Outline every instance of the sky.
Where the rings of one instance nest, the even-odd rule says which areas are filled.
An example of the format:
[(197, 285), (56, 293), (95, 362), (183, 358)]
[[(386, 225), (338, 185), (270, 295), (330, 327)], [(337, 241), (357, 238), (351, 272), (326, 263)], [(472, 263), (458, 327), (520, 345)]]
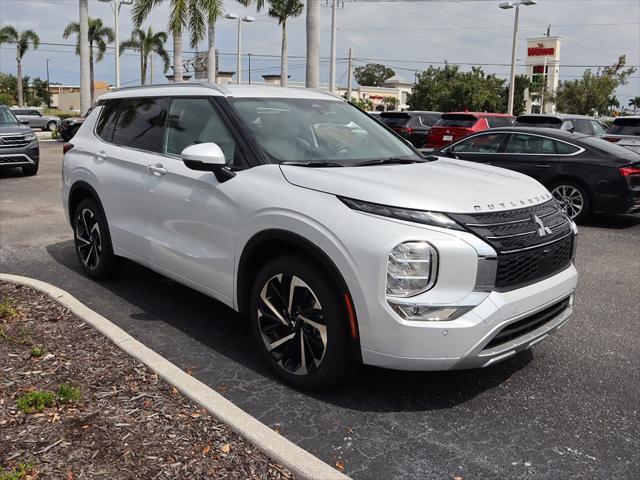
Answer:
[[(498, 0), (475, 0), (386, 2), (346, 1), (337, 12), (337, 84), (346, 85), (348, 48), (353, 48), (354, 66), (374, 62), (388, 65), (404, 78), (412, 79), (415, 71), (426, 69), (429, 64), (455, 63), (482, 66), (485, 71), (507, 79), (510, 64), (514, 10), (498, 9)], [(622, 105), (626, 105), (631, 97), (640, 96), (640, 0), (539, 0), (537, 5), (521, 6), (517, 73), (523, 73), (526, 54), (526, 38), (545, 35), (547, 25), (551, 24), (551, 34), (562, 37), (560, 80), (568, 80), (582, 75), (585, 69), (614, 63), (619, 55), (626, 54), (628, 63), (638, 69), (627, 84), (619, 87), (616, 93)], [(78, 19), (78, 0), (0, 0), (0, 27), (9, 24), (21, 29), (33, 28), (39, 35), (42, 43), (39, 49), (27, 51), (23, 62), (25, 75), (46, 79), (46, 60), (49, 59), (50, 81), (77, 85), (79, 81), (79, 59), (74, 53), (74, 39), (62, 39), (62, 32), (67, 24)], [(243, 8), (237, 2), (226, 1), (225, 12), (255, 16), (255, 23), (243, 23), (242, 52), (251, 54), (251, 75), (253, 80), (261, 80), (260, 75), (279, 73), (281, 31), (276, 20), (252, 8)], [(304, 81), (305, 13), (288, 22), (289, 56), (289, 71), (292, 81)], [(220, 70), (235, 70), (236, 35), (237, 21), (221, 19), (216, 23), (216, 45), (220, 52)], [(330, 41), (330, 9), (323, 0), (322, 10), (321, 49), (321, 82), (328, 82)], [(140, 84), (139, 56), (130, 50), (121, 56), (121, 81), (123, 86)], [(95, 79), (114, 83), (114, 54), (111, 48), (101, 62), (96, 64)], [(144, 23), (157, 31), (166, 30), (170, 0), (165, 0)], [(89, 0), (89, 16), (102, 18), (105, 24), (113, 27), (114, 21), (111, 5)], [(15, 47), (4, 43), (0, 48), (0, 72), (15, 73)], [(130, 7), (123, 6), (120, 16), (120, 41), (128, 38), (133, 27), (130, 17)], [(161, 62), (154, 63), (154, 82), (163, 81)], [(248, 58), (243, 56), (243, 80), (248, 79)], [(185, 58), (192, 56), (189, 39), (184, 38)], [(206, 41), (201, 41), (199, 49), (206, 50)], [(170, 39), (165, 48), (173, 48)]]

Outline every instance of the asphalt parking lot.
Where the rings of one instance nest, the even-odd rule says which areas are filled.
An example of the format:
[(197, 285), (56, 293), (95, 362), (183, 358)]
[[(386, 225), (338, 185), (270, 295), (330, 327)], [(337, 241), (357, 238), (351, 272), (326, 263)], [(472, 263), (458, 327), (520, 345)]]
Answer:
[(0, 271), (36, 277), (63, 288), (155, 350), (212, 387), (257, 418), (330, 464), (343, 461), (346, 473), (357, 479), (489, 479), (521, 478), (568, 479), (640, 479), (640, 216), (599, 217), (580, 229), (577, 265), (580, 275), (574, 318), (566, 327), (534, 348), (486, 370), (429, 373), (388, 371), (368, 367), (346, 385), (325, 392), (310, 394), (289, 389), (271, 377), (254, 351), (246, 323), (238, 315), (216, 301), (131, 263), (117, 280), (97, 284), (82, 275), (76, 260), (71, 233), (60, 203), (61, 142), (41, 142), (41, 167), (37, 177), (22, 177), (17, 170), (0, 171)]

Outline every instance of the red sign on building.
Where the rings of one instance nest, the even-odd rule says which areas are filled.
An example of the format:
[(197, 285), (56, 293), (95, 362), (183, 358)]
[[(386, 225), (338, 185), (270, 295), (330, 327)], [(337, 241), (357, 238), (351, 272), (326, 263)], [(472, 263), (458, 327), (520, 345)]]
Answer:
[(539, 43), (537, 46), (528, 48), (528, 57), (539, 56), (553, 56), (555, 52), (555, 47), (545, 47), (543, 43)]

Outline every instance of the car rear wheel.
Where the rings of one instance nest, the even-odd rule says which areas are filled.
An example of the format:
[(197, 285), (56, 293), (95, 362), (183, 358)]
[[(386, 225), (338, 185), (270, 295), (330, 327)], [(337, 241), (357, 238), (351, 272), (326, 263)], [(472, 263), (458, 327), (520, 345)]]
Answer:
[(300, 256), (286, 255), (270, 261), (258, 274), (252, 290), (250, 310), (252, 331), (263, 357), (274, 373), (287, 382), (297, 387), (308, 389), (322, 388), (341, 381), (352, 372), (353, 362), (351, 358), (347, 324), (347, 318), (343, 297), (330, 277), (317, 266)]
[(80, 202), (75, 211), (74, 218), (74, 241), (77, 254), (82, 268), (89, 277), (96, 279), (108, 279), (121, 268), (124, 263), (124, 259), (114, 255), (107, 223), (101, 209), (93, 199), (87, 198)]
[(578, 223), (584, 221), (590, 215), (590, 203), (588, 194), (584, 188), (578, 184), (570, 181), (563, 181), (558, 183), (551, 189), (551, 193), (561, 206), (568, 216)]
[(57, 130), (57, 122), (53, 121), (51, 121), (47, 123), (46, 128), (47, 131), (53, 131)]

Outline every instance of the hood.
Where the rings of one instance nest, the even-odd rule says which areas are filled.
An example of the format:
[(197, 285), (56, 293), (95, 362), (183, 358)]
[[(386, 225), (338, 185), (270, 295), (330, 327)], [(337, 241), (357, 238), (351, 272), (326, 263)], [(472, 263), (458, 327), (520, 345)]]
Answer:
[(551, 195), (546, 188), (530, 177), (505, 169), (458, 160), (439, 158), (439, 160), (426, 163), (383, 165), (377, 166), (316, 168), (286, 165), (280, 167), (286, 179), (293, 185), (369, 202), (411, 209), (458, 213), (510, 210), (540, 203), (550, 199)]
[(20, 125), (13, 124), (9, 125), (4, 125), (0, 125), (0, 135), (13, 134), (25, 134), (32, 133), (32, 129), (29, 126), (20, 124)]

